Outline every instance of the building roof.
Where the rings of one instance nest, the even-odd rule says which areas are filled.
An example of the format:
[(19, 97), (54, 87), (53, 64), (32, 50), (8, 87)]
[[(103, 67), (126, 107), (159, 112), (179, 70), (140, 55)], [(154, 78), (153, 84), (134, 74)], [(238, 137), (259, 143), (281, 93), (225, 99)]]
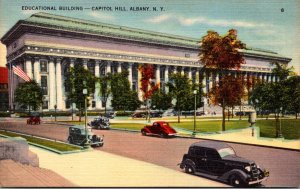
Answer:
[(200, 141), (202, 142), (197, 142), (192, 144), (191, 147), (193, 146), (202, 147), (208, 148), (212, 148), (217, 150), (225, 148), (229, 148), (230, 146), (225, 143), (221, 142), (211, 141)]
[[(199, 49), (200, 45), (199, 46), (200, 39), (193, 38), (163, 33), (139, 29), (116, 25), (92, 21), (85, 20), (63, 16), (55, 15), (47, 13), (40, 12), (32, 15), (28, 18), (24, 20), (19, 21), (15, 26), (2, 37), (1, 41), (4, 42), (14, 30), (15, 27), (19, 24), (23, 24), (49, 28), (71, 32), (76, 32), (84, 34), (89, 34), (99, 36), (109, 37), (128, 40), (137, 41), (155, 44), (166, 45), (189, 48), (194, 49), (194, 50)], [(254, 48), (247, 48), (240, 51), (248, 56), (260, 57), (264, 57), (283, 60), (288, 62), (292, 59), (282, 56), (275, 52)]]

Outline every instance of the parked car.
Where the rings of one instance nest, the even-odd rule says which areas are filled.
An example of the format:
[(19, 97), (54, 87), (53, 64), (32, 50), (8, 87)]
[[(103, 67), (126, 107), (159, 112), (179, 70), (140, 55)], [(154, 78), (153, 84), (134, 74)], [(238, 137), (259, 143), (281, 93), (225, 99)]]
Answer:
[(153, 118), (161, 118), (162, 116), (163, 115), (159, 112), (150, 112), (150, 117)]
[(182, 161), (179, 165), (181, 169), (184, 169), (186, 173), (195, 174), (217, 180), (224, 182), (227, 182), (233, 186), (240, 187), (252, 185), (257, 185), (264, 181), (269, 176), (269, 172), (263, 168), (257, 165), (254, 161), (250, 160), (237, 156), (233, 148), (225, 143), (208, 141), (204, 141), (195, 143), (190, 146), (187, 154), (184, 154)]
[(132, 114), (132, 118), (145, 118), (146, 117), (146, 113), (142, 112), (136, 112)]
[(100, 129), (110, 129), (110, 123), (108, 118), (104, 117), (96, 117), (98, 118), (94, 118), (94, 120), (89, 123), (89, 126), (93, 127), (91, 128)]
[(115, 112), (109, 112), (104, 115), (106, 118), (113, 119), (115, 118)]
[(237, 116), (249, 116), (250, 114), (250, 112), (239, 111), (234, 114)]
[(141, 131), (142, 135), (146, 136), (147, 135), (158, 135), (162, 137), (165, 137), (176, 136), (177, 132), (169, 125), (170, 124), (164, 121), (158, 121), (156, 122), (155, 122), (151, 125), (147, 125), (142, 128)]
[(86, 131), (85, 127), (78, 125), (74, 126), (69, 127), (69, 133), (68, 140), (70, 144), (81, 145), (79, 146), (84, 146), (85, 143), (87, 143), (91, 146), (100, 146), (100, 147), (104, 145), (103, 136), (101, 137), (92, 133), (91, 128), (87, 128), (87, 138), (86, 135)]
[(30, 114), (32, 115), (27, 119), (27, 124), (31, 124), (29, 125), (36, 124), (40, 124), (41, 122), (41, 120), (39, 114), (35, 113)]

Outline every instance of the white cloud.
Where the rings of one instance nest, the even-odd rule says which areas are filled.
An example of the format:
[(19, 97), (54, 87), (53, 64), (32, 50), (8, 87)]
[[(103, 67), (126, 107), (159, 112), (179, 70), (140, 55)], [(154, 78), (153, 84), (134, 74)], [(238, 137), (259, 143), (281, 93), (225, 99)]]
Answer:
[(178, 15), (170, 14), (162, 14), (164, 15), (157, 16), (146, 20), (146, 22), (155, 23), (159, 23), (166, 22), (172, 20), (178, 21), (181, 25), (185, 26), (189, 26), (197, 24), (203, 24), (212, 26), (231, 27), (241, 27), (248, 28), (261, 27), (265, 27), (270, 26), (270, 25), (262, 23), (251, 22), (247, 21), (235, 20), (217, 19), (213, 19), (204, 17), (186, 17)]
[(89, 13), (89, 15), (93, 17), (104, 21), (111, 20), (115, 20), (115, 17), (111, 15), (106, 14), (92, 11), (92, 12)]

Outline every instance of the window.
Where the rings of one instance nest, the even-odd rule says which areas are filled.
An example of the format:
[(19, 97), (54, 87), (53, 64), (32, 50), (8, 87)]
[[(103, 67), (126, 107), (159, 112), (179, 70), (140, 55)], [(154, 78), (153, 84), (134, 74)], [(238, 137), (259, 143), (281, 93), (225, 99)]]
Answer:
[(40, 71), (43, 72), (48, 72), (48, 61), (46, 60), (40, 60)]
[(206, 157), (210, 159), (219, 159), (219, 155), (217, 151), (213, 150), (207, 150), (206, 153)]
[(95, 108), (96, 106), (96, 102), (94, 101), (92, 101), (92, 108)]
[(44, 95), (48, 95), (48, 89), (47, 76), (41, 76), (41, 82), (42, 94)]
[(196, 148), (195, 151), (195, 155), (198, 156), (205, 156), (205, 150), (202, 148)]
[(48, 101), (43, 101), (42, 108), (43, 109), (48, 109)]

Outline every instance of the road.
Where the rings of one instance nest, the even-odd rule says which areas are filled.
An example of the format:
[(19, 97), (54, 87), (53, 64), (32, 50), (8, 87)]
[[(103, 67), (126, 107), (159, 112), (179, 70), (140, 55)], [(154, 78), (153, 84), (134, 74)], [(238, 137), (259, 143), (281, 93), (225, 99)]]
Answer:
[[(96, 134), (105, 136), (104, 139), (105, 142), (104, 147), (95, 149), (123, 156), (148, 162), (179, 171), (183, 171), (176, 165), (181, 162), (183, 154), (187, 152), (188, 148), (192, 143), (200, 141), (199, 139), (171, 138), (166, 139), (158, 137), (147, 136), (143, 136), (139, 133), (125, 132), (109, 130), (93, 130)], [(263, 182), (264, 186), (271, 187), (298, 187), (300, 184), (300, 163), (300, 151), (294, 151), (264, 147), (252, 146), (239, 144), (227, 143), (233, 147), (238, 155), (255, 161), (256, 163), (270, 171), (270, 178), (266, 181)], [(48, 124), (36, 125), (26, 125), (25, 121), (17, 122), (0, 122), (0, 128), (10, 130), (18, 131), (29, 134), (66, 141), (68, 133), (68, 126)]]

